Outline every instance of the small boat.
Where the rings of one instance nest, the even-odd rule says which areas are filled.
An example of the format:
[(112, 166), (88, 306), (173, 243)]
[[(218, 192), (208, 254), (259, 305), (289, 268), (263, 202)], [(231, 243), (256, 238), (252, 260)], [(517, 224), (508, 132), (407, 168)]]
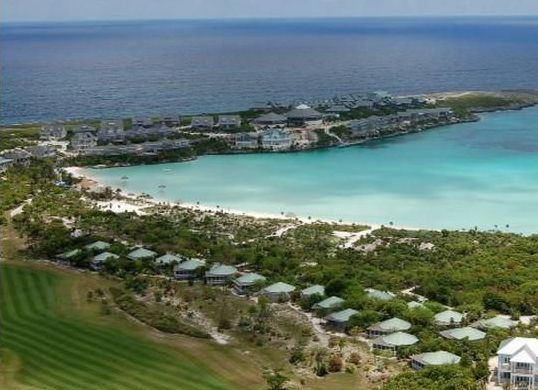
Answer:
[(127, 180), (130, 178), (127, 176), (123, 176), (122, 175), (121, 180)]

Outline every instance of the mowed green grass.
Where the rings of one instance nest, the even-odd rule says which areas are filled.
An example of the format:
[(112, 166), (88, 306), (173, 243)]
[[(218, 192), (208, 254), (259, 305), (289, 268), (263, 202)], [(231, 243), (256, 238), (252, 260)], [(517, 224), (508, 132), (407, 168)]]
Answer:
[[(174, 348), (165, 346), (141, 337), (131, 330), (132, 325), (125, 320), (125, 330), (119, 326), (87, 320), (76, 312), (82, 304), (69, 297), (74, 291), (66, 287), (68, 275), (43, 269), (9, 264), (0, 264), (0, 346), (3, 360), (0, 364), (4, 386), (10, 383), (15, 389), (20, 383), (20, 388), (61, 389), (118, 389), (141, 390), (156, 389), (204, 389), (225, 390), (233, 387), (220, 378), (198, 358)], [(16, 361), (16, 370), (5, 363)], [(13, 376), (12, 381), (5, 379), (6, 375)]]

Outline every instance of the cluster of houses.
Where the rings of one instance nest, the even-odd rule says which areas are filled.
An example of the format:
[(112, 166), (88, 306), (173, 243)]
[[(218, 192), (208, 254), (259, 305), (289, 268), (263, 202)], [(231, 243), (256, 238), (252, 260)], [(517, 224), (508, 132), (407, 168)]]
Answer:
[(37, 159), (41, 159), (56, 156), (56, 149), (49, 145), (36, 145), (24, 148), (17, 148), (5, 150), (0, 153), (0, 173), (4, 172), (10, 167), (14, 165), (28, 165), (32, 158)]

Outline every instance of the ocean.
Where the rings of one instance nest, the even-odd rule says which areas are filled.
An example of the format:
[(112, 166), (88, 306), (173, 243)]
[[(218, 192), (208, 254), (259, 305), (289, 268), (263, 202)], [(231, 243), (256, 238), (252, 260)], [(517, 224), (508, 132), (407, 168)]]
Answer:
[(203, 156), (192, 162), (87, 170), (89, 175), (110, 186), (134, 193), (145, 192), (160, 200), (194, 203), (230, 210), (275, 214), (293, 213), (299, 216), (351, 222), (364, 222), (420, 228), (501, 230), (522, 233), (536, 233), (538, 229), (538, 106), (524, 110), (483, 114), (479, 122), (458, 124), (356, 146), (295, 153)]
[(247, 109), (252, 103), (270, 100), (285, 101), (331, 97), (338, 94), (385, 90), (395, 94), (405, 94), (452, 90), (538, 88), (538, 18), (534, 17), (498, 18), (386, 18), (170, 21), (104, 22), (29, 24), (2, 24), (0, 38), (1, 92), (0, 111), (1, 123), (10, 123), (81, 118), (125, 117), (141, 115), (183, 114)]

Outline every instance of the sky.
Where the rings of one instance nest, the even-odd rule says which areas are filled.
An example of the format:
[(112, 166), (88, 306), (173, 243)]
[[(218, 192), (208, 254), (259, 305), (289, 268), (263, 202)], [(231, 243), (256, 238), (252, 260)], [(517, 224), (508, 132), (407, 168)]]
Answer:
[(105, 20), (226, 18), (315, 17), (388, 16), (426, 16), (493, 15), (538, 15), (538, 0), (0, 0), (0, 17), (3, 22)]

